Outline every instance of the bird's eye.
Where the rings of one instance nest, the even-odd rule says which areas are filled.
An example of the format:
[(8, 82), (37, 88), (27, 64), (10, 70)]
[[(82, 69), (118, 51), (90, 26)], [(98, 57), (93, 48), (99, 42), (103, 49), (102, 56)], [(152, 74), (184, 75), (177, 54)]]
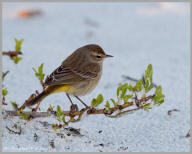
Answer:
[(97, 58), (101, 59), (100, 58), (102, 57), (98, 55)]

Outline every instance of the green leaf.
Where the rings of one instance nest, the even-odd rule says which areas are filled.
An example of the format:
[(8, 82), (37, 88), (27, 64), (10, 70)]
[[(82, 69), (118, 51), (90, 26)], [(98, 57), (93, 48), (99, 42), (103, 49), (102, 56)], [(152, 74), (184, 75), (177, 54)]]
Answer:
[(163, 87), (159, 86), (156, 88), (155, 94), (158, 95), (162, 94), (162, 88)]
[(130, 83), (127, 88), (130, 90), (128, 91), (134, 91), (134, 89), (132, 85)]
[(57, 106), (57, 112), (56, 112), (58, 117), (61, 117), (59, 116), (63, 115), (63, 113), (60, 106), (58, 104)]
[(14, 56), (13, 59), (15, 64), (19, 64), (18, 63), (21, 59), (22, 61), (22, 57)]
[(52, 112), (54, 108), (54, 106), (50, 105), (49, 108)]
[(99, 94), (97, 97), (97, 101), (99, 104), (103, 102), (103, 98), (102, 94)]
[(22, 113), (21, 117), (25, 120), (29, 120), (30, 116), (30, 114), (28, 113)]
[(16, 38), (14, 39), (16, 44), (15, 47), (15, 51), (21, 51), (21, 46), (24, 40), (25, 39), (17, 40)]
[(43, 70), (43, 62), (38, 68), (39, 75), (40, 74), (42, 74)]
[(108, 110), (110, 108), (110, 104), (108, 100), (105, 105), (105, 106)]
[(66, 122), (65, 117), (63, 114), (62, 121), (65, 123)]
[(117, 90), (117, 97), (119, 97), (120, 89), (120, 87), (118, 87)]
[(153, 69), (151, 64), (149, 64), (147, 68), (147, 70), (145, 70), (145, 75), (143, 80), (142, 83), (146, 93), (150, 91), (154, 86), (152, 83)]
[(124, 97), (126, 93), (128, 88), (127, 89), (128, 86), (126, 82), (121, 88), (122, 93), (121, 94), (121, 98), (123, 98)]
[(147, 70), (148, 70), (149, 80), (150, 78), (150, 83), (152, 83), (152, 79), (153, 73), (152, 64), (149, 64)]
[(103, 102), (103, 98), (102, 94), (100, 94), (96, 97), (98, 98), (93, 98), (91, 104), (91, 105), (93, 108), (98, 106), (99, 105)]
[(154, 89), (154, 86), (151, 82), (151, 84), (146, 90), (146, 92), (149, 92), (153, 87)]
[(17, 103), (12, 101), (10, 102), (12, 106), (14, 109), (18, 109), (18, 105), (16, 104)]
[(112, 99), (110, 99), (114, 106), (115, 108), (116, 106), (118, 103), (119, 102), (115, 102), (115, 100), (111, 98)]
[(23, 110), (17, 110), (17, 114), (23, 119), (25, 120), (29, 120), (30, 116), (30, 114), (28, 113), (23, 113)]
[(44, 79), (45, 75), (43, 72), (43, 62), (38, 68), (38, 72), (33, 66), (32, 68), (35, 73), (35, 76), (39, 79), (40, 83), (42, 83)]
[(2, 95), (5, 96), (8, 94), (7, 88), (4, 88), (2, 91)]
[(94, 98), (93, 97), (91, 104), (91, 105), (93, 108), (97, 106), (97, 100)]
[(146, 82), (149, 78), (151, 83), (152, 81), (152, 74), (153, 76), (152, 64), (149, 64), (146, 71), (145, 72), (145, 80)]
[(142, 96), (142, 98), (145, 98), (146, 96), (145, 92)]
[(138, 81), (140, 82), (137, 82), (133, 89), (135, 90), (133, 91), (141, 91), (142, 89), (142, 80)]
[(33, 71), (34, 71), (36, 76), (38, 75), (38, 73), (34, 67), (32, 67)]
[(122, 84), (120, 83), (119, 87), (117, 89), (117, 97), (119, 97), (120, 92), (122, 88)]
[(130, 99), (134, 96), (132, 94), (128, 94), (130, 95), (126, 95), (123, 99), (125, 104), (127, 101), (128, 103), (128, 99)]
[(150, 108), (151, 110), (151, 103), (147, 103), (149, 104), (145, 104), (143, 107), (143, 108), (145, 111), (149, 111)]
[(166, 95), (162, 94), (162, 87), (160, 86), (158, 86), (155, 92), (155, 96), (156, 95), (153, 99), (155, 104), (159, 104), (159, 105), (163, 103), (164, 101), (165, 96)]

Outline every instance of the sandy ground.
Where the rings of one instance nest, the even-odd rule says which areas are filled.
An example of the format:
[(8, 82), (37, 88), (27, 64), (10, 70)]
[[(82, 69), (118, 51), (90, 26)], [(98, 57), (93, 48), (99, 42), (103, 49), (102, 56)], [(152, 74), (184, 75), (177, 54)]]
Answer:
[[(66, 129), (57, 130), (57, 134), (50, 126), (43, 126), (41, 122), (56, 123), (56, 119), (52, 118), (43, 118), (37, 119), (27, 122), (16, 117), (6, 117), (3, 121), (3, 132), (2, 137), (3, 151), (104, 151), (154, 152), (167, 151), (173, 152), (190, 151), (190, 138), (185, 137), (190, 127), (189, 74), (189, 58), (190, 54), (189, 45), (189, 7), (188, 3), (38, 3), (4, 3), (3, 10), (3, 50), (10, 50), (14, 48), (14, 38), (24, 38), (22, 51), (24, 51), (23, 60), (16, 65), (6, 57), (3, 57), (3, 71), (9, 70), (11, 72), (7, 76), (4, 83), (8, 89), (8, 94), (6, 98), (8, 105), (3, 108), (12, 110), (10, 101), (15, 101), (21, 105), (27, 97), (37, 89), (41, 89), (39, 82), (35, 77), (32, 67), (36, 68), (42, 63), (44, 63), (44, 71), (47, 75), (60, 65), (62, 61), (76, 49), (86, 44), (93, 43), (98, 44), (103, 47), (106, 53), (113, 55), (115, 58), (107, 59), (104, 63), (104, 70), (102, 78), (97, 88), (90, 94), (81, 98), (90, 105), (91, 99), (101, 93), (103, 94), (106, 100), (110, 98), (116, 98), (116, 89), (119, 83), (124, 81), (121, 75), (127, 75), (136, 78), (140, 78), (149, 63), (153, 64), (154, 74), (154, 82), (162, 85), (164, 94), (166, 95), (165, 103), (158, 107), (153, 108), (150, 112), (141, 111), (116, 119), (111, 119), (102, 115), (90, 116), (85, 116), (81, 122), (71, 124), (68, 126), (76, 129), (80, 129), (80, 134), (76, 134)], [(69, 109), (69, 103), (64, 93), (59, 93), (47, 97), (40, 106), (41, 111), (46, 111), (50, 104), (55, 106), (59, 105), (66, 109)], [(43, 13), (39, 16), (23, 19), (18, 17), (18, 11), (25, 9), (38, 9)], [(21, 127), (22, 131), (20, 135), (10, 133), (6, 128), (6, 126), (13, 129), (14, 124)], [(180, 111), (168, 115), (168, 110), (176, 109)]]

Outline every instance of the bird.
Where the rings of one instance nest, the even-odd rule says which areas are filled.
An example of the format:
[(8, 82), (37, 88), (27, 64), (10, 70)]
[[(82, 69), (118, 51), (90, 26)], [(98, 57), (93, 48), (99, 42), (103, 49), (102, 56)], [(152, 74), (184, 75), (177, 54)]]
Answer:
[(83, 102), (79, 97), (79, 96), (83, 96), (93, 91), (93, 90), (97, 85), (101, 78), (102, 74), (103, 66), (103, 62), (105, 58), (114, 57), (110, 55), (107, 55), (104, 51), (99, 45), (95, 44), (88, 44), (77, 49), (61, 63), (62, 64), (51, 73), (51, 74), (46, 77), (44, 84), (47, 87), (41, 93), (27, 103), (26, 106), (31, 106), (40, 102), (46, 97), (51, 94), (61, 92), (65, 92), (68, 98), (71, 103), (71, 105), (74, 105), (70, 97), (70, 95), (74, 96), (75, 97), (86, 107), (87, 107), (86, 103)]

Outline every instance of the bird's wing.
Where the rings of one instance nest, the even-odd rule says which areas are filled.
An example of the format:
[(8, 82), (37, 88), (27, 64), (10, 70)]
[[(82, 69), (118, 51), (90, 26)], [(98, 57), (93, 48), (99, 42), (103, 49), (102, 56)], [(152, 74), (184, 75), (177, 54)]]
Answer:
[(99, 68), (97, 67), (92, 67), (92, 69), (86, 69), (90, 67), (88, 64), (87, 66), (80, 68), (81, 67), (72, 68), (68, 66), (62, 65), (61, 65), (48, 76), (47, 77), (45, 81), (46, 86), (47, 85), (51, 85), (68, 84), (73, 84), (79, 82), (83, 80), (88, 80), (96, 78), (98, 74)]

